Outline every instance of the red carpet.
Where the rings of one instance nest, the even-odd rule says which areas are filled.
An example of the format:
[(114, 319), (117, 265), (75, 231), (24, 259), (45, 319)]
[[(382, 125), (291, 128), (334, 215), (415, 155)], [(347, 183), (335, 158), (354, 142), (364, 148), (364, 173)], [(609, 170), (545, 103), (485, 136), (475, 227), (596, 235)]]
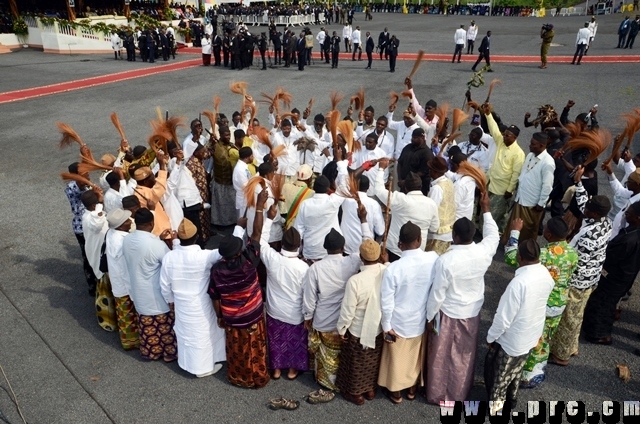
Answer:
[(87, 78), (71, 81), (7, 92), (0, 93), (0, 104), (16, 101), (23, 100), (85, 88), (110, 83), (178, 70), (201, 65), (202, 61), (198, 58), (164, 65), (149, 64), (150, 68), (126, 71), (100, 76)]
[[(640, 55), (601, 55), (599, 56), (584, 56), (581, 62), (588, 63), (636, 63), (640, 62)], [(513, 55), (491, 55), (491, 61), (498, 63), (540, 63), (540, 55), (517, 56)], [(451, 61), (454, 52), (450, 54), (431, 54), (427, 53), (423, 56), (423, 60), (428, 61)], [(548, 56), (548, 63), (570, 63), (574, 56)], [(415, 60), (417, 57), (417, 53), (399, 53), (397, 60)], [(179, 49), (181, 53), (201, 54), (201, 48), (186, 47)], [(478, 59), (478, 54), (468, 55), (463, 54), (461, 60), (465, 62), (474, 62)], [(339, 54), (340, 60), (351, 60), (352, 54), (343, 52)], [(312, 53), (314, 59), (320, 59), (320, 55), (317, 51)], [(379, 60), (379, 54), (374, 53), (374, 63)], [(366, 60), (366, 53), (363, 52), (362, 57), (363, 61)], [(254, 56), (259, 57), (257, 50)], [(273, 52), (271, 54), (273, 58)]]

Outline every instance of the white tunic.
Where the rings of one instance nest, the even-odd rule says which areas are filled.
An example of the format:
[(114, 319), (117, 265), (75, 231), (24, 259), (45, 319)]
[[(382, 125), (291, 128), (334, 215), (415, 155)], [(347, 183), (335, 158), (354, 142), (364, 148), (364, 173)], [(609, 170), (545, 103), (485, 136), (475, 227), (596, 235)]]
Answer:
[(163, 257), (160, 275), (160, 286), (164, 299), (169, 303), (174, 303), (175, 318), (174, 329), (177, 338), (178, 352), (178, 363), (181, 368), (193, 374), (203, 374), (213, 371), (215, 363), (226, 360), (225, 347), (225, 331), (217, 326), (217, 319), (212, 302), (207, 292), (209, 284), (211, 266), (221, 258), (217, 250), (201, 250), (198, 245), (186, 246), (174, 245), (174, 250), (169, 252)]

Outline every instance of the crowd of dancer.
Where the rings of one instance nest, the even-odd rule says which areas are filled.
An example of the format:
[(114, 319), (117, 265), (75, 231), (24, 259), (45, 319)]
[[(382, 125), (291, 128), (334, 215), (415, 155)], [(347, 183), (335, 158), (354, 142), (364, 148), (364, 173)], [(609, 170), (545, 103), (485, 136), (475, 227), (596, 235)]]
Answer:
[[(80, 144), (81, 158), (63, 176), (73, 215), (73, 229), (81, 247), (90, 295), (95, 296), (99, 326), (118, 333), (123, 349), (139, 349), (142, 359), (174, 361), (187, 372), (203, 378), (220, 370), (225, 360), (230, 384), (256, 389), (285, 374), (288, 380), (310, 370), (322, 389), (309, 393), (309, 403), (329, 402), (338, 393), (358, 406), (374, 398), (380, 387), (393, 404), (414, 399), (422, 386), (428, 403), (466, 399), (474, 381), (476, 355), (481, 336), (490, 346), (484, 361), (484, 379), (492, 414), (515, 408), (518, 387), (536, 387), (544, 381), (549, 363), (565, 366), (578, 351), (581, 329), (587, 342), (609, 345), (619, 302), (629, 291), (640, 268), (640, 160), (629, 148), (640, 125), (639, 111), (627, 113), (625, 130), (616, 138), (597, 124), (597, 107), (569, 119), (574, 103), (570, 100), (559, 115), (551, 105), (541, 106), (533, 121), (527, 112), (523, 127), (535, 127), (525, 154), (519, 142), (520, 126), (502, 123), (496, 106), (467, 99), (471, 130), (463, 137), (459, 131), (469, 115), (457, 108), (451, 114), (434, 100), (420, 102), (408, 76), (402, 96), (393, 95), (384, 114), (366, 106), (364, 89), (352, 96), (344, 118), (339, 109), (342, 95), (332, 92), (331, 110), (313, 114), (313, 98), (302, 111), (291, 107), (292, 96), (283, 89), (256, 102), (243, 82), (230, 84), (243, 106), (228, 121), (214, 98), (214, 110), (201, 112), (208, 120), (192, 119), (188, 136), (177, 137), (182, 118), (157, 115), (148, 146), (130, 146), (115, 114), (111, 117), (121, 137), (120, 147), (96, 160), (89, 148), (69, 126), (61, 123), (62, 145)], [(479, 335), (486, 274), (502, 244), (505, 262), (516, 269), (499, 302), (487, 335)], [(598, 169), (602, 169), (615, 195), (611, 198), (598, 193)], [(290, 399), (271, 399), (272, 409), (296, 409), (300, 403)], [(269, 104), (268, 126), (261, 126), (256, 116), (259, 102)], [(223, 233), (217, 249), (209, 250), (212, 226)], [(400, 119), (393, 112), (406, 100)], [(94, 184), (89, 173), (101, 171)]]

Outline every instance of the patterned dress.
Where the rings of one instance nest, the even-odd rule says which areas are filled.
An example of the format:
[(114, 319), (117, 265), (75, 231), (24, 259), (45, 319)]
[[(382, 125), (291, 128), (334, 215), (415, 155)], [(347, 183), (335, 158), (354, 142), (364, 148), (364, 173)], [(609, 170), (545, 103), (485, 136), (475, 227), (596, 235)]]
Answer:
[[(545, 247), (541, 248), (540, 257), (540, 263), (548, 269), (554, 281), (554, 287), (547, 302), (546, 317), (543, 331), (537, 346), (532, 349), (525, 363), (521, 380), (521, 388), (534, 388), (544, 381), (545, 377), (544, 369), (546, 366), (550, 351), (549, 344), (559, 324), (566, 306), (570, 281), (578, 263), (578, 255), (575, 249), (564, 240), (550, 243)], [(519, 234), (515, 235), (513, 231), (505, 249), (505, 259), (508, 264), (515, 267), (517, 263), (516, 259)]]
[[(210, 198), (210, 193), (205, 168), (203, 162), (192, 154), (185, 166), (190, 171), (198, 189), (201, 197), (203, 201), (208, 203)], [(200, 227), (202, 232), (202, 242), (206, 243), (210, 236), (211, 219), (209, 211), (205, 209), (201, 209), (199, 212)]]

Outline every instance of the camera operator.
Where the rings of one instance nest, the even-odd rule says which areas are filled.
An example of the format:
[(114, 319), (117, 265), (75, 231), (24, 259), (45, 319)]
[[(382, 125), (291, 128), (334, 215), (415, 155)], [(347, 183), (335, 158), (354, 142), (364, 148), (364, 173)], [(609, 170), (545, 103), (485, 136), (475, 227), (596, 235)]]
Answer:
[(538, 67), (541, 69), (546, 69), (547, 65), (547, 56), (549, 48), (553, 40), (555, 33), (554, 35), (553, 24), (544, 24), (541, 29), (541, 33), (540, 36), (542, 40), (541, 49), (541, 65)]

